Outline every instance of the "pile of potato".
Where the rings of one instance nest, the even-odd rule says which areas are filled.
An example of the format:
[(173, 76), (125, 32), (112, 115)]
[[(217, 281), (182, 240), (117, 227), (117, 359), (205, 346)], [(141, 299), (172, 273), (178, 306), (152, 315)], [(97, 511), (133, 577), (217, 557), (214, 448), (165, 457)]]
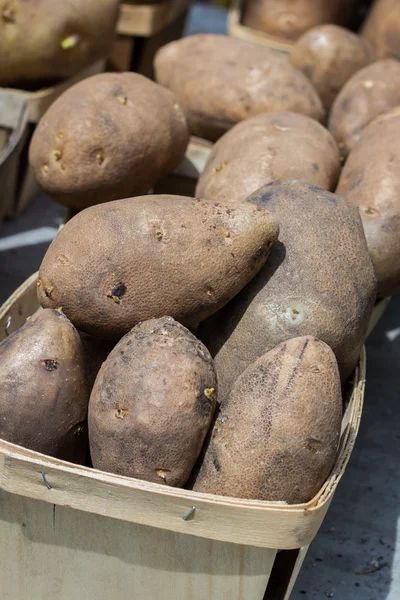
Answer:
[[(325, 30), (326, 53), (318, 55), (313, 34), (294, 49), (290, 64), (267, 48), (224, 36), (197, 35), (166, 45), (154, 59), (158, 84), (134, 73), (97, 75), (78, 84), (61, 96), (41, 119), (30, 146), (30, 160), (37, 179), (49, 196), (76, 211), (49, 246), (38, 273), (38, 297), (42, 308), (0, 345), (0, 438), (61, 458), (118, 474), (209, 493), (292, 503), (307, 502), (318, 492), (331, 471), (338, 453), (343, 407), (342, 390), (357, 365), (376, 299), (400, 292), (400, 203), (399, 146), (400, 120), (396, 83), (400, 64), (394, 58), (372, 62), (373, 52), (356, 34)], [(182, 162), (191, 133), (216, 142), (192, 198), (151, 193), (154, 185)], [(333, 66), (332, 52), (342, 38), (344, 53)], [(315, 67), (299, 69), (302, 56)], [(341, 65), (354, 59), (341, 78)]]

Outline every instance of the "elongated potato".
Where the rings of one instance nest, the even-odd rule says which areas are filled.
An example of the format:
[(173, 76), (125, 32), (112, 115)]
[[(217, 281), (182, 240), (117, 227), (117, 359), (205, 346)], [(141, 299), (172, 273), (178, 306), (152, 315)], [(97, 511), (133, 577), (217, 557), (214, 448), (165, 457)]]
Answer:
[(400, 108), (396, 108), (373, 121), (364, 131), (361, 138), (354, 147), (348, 158), (338, 185), (337, 192), (343, 195), (359, 208), (370, 254), (377, 278), (379, 297), (391, 296), (400, 292)]
[(0, 343), (0, 438), (42, 453), (75, 462), (84, 462), (88, 445), (87, 432), (87, 413), (89, 397), (82, 346), (79, 334), (62, 312), (53, 310), (41, 310), (36, 313), (20, 328)]
[(327, 343), (335, 353), (343, 381), (347, 378), (357, 363), (365, 337), (376, 294), (376, 281), (358, 210), (345, 199), (300, 181), (283, 181), (265, 186), (249, 197), (248, 202), (266, 207), (280, 225), (279, 240), (273, 246), (266, 264), (246, 288), (212, 318), (203, 323), (198, 334), (214, 356), (219, 383), (219, 398), (222, 403), (239, 375), (261, 355), (290, 338), (312, 334)]
[(278, 234), (278, 227), (267, 211), (253, 205), (243, 205), (231, 208), (201, 200), (177, 196), (149, 195), (95, 206), (79, 213), (62, 228), (46, 253), (39, 271), (38, 296), (43, 307), (62, 307), (65, 313), (79, 329), (98, 337), (118, 339), (140, 321), (167, 314), (190, 327), (219, 309), (244, 287), (265, 263), (272, 244)]
[(354, 0), (247, 0), (244, 15), (244, 24), (248, 27), (259, 30), (277, 37), (296, 41), (300, 36), (313, 27), (327, 23), (338, 23), (347, 24), (352, 15), (352, 10), (355, 4)]
[(46, 112), (35, 131), (30, 148), (30, 162), (39, 184), (51, 198), (75, 210), (79, 210), (98, 203), (147, 193), (156, 181), (178, 166), (183, 159), (188, 141), (188, 133), (186, 121), (178, 100), (174, 94), (139, 74), (131, 73), (106, 73), (89, 78), (68, 89)]
[(375, 0), (364, 23), (362, 30), (362, 34), (374, 49), (378, 58), (385, 58), (390, 57), (400, 59), (400, 5), (398, 0)]
[(196, 491), (243, 498), (273, 501), (285, 501), (291, 505), (310, 501), (323, 485), (334, 465), (339, 443), (342, 413), (341, 385), (336, 359), (331, 349), (323, 341), (307, 336), (288, 340), (262, 356), (245, 370), (237, 380), (218, 417), (194, 487)]
[(112, 48), (119, 11), (119, 0), (79, 0), (58, 1), (55, 8), (54, 0), (1, 0), (0, 5), (0, 86), (22, 87), (32, 83), (38, 85), (69, 77), (98, 60), (107, 57)]
[(214, 413), (217, 399), (217, 381), (212, 359), (207, 349), (184, 327), (168, 316), (144, 322), (133, 328), (117, 345), (101, 368), (90, 398), (89, 411), (89, 431), (91, 455), (94, 467), (102, 470), (173, 486), (183, 486), (190, 474), (194, 464), (198, 457)]
[(239, 121), (263, 112), (276, 111), (289, 111), (307, 115), (321, 121), (325, 115), (321, 101), (311, 84), (304, 75), (281, 59), (271, 50), (264, 46), (251, 43), (232, 37), (211, 34), (190, 36), (168, 44), (159, 50), (155, 59), (155, 71), (158, 82), (170, 89), (179, 97), (186, 110), (190, 132), (194, 135), (214, 141)]
[(329, 24), (312, 28), (302, 35), (293, 47), (290, 54), (290, 63), (304, 73), (311, 81), (318, 93), (326, 109), (329, 110), (338, 94), (346, 82), (358, 71), (374, 60), (374, 53), (366, 40), (349, 30), (335, 25)]
[(229, 204), (235, 204), (244, 200), (263, 185), (277, 180), (292, 179), (302, 179), (325, 189), (331, 190), (335, 188), (341, 169), (340, 155), (336, 143), (330, 133), (315, 120), (299, 114), (279, 112), (259, 114), (238, 124), (225, 134), (214, 146), (204, 171), (200, 176), (196, 190), (196, 196)]
[(358, 71), (344, 86), (333, 104), (329, 119), (329, 129), (336, 140), (342, 155), (346, 157), (360, 138), (366, 126), (379, 115), (386, 112), (400, 104), (400, 62), (392, 59), (383, 59), (375, 62)]

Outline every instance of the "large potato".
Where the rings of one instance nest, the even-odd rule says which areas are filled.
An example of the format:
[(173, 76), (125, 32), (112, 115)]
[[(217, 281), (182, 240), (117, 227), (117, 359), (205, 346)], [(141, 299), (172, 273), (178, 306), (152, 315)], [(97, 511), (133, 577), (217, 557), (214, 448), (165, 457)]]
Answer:
[(235, 204), (244, 200), (263, 185), (277, 180), (292, 179), (302, 179), (325, 189), (331, 190), (335, 188), (341, 169), (340, 155), (336, 144), (330, 133), (315, 120), (299, 114), (271, 112), (258, 115), (236, 125), (221, 138), (214, 146), (204, 171), (200, 176), (196, 190), (196, 196), (229, 204)]
[(232, 208), (197, 199), (176, 196), (151, 195), (94, 206), (79, 213), (62, 228), (48, 249), (39, 271), (38, 296), (43, 307), (62, 307), (65, 313), (79, 329), (95, 336), (118, 339), (139, 322), (154, 317), (169, 315), (186, 325), (194, 325), (219, 309), (244, 287), (265, 263), (271, 246), (278, 233), (278, 227), (267, 211), (253, 205), (242, 205)]
[(86, 459), (87, 443), (87, 414), (89, 395), (86, 379), (82, 345), (79, 334), (62, 312), (54, 310), (43, 310), (36, 313), (19, 329), (3, 341), (0, 345), (0, 438), (45, 454), (76, 462), (82, 462)]
[(188, 141), (188, 133), (186, 121), (178, 100), (173, 93), (142, 76), (134, 73), (107, 73), (88, 78), (69, 89), (52, 105), (42, 118), (34, 134), (30, 148), (30, 162), (39, 184), (51, 198), (75, 210), (79, 210), (94, 204), (147, 193), (156, 181), (174, 169), (183, 159)]
[(290, 55), (290, 63), (303, 72), (310, 80), (319, 94), (325, 108), (329, 110), (338, 93), (347, 81), (358, 71), (374, 60), (374, 54), (367, 41), (349, 30), (335, 25), (322, 25), (311, 29), (301, 36), (292, 49)]
[(350, 20), (355, 2), (355, 0), (247, 0), (244, 16), (244, 24), (249, 27), (284, 39), (295, 40), (312, 27), (326, 23), (339, 23), (346, 24)]
[(2, 0), (0, 6), (0, 86), (22, 87), (29, 84), (42, 84), (69, 77), (103, 57), (107, 57), (112, 48), (119, 11), (119, 0), (63, 0), (56, 2), (56, 7), (54, 0)]
[(366, 19), (362, 30), (362, 34), (369, 42), (374, 49), (378, 58), (382, 58), (391, 57), (400, 59), (400, 4), (398, 0), (375, 0)]
[(194, 487), (196, 491), (243, 498), (273, 501), (285, 501), (291, 505), (310, 501), (320, 489), (332, 470), (337, 453), (340, 437), (342, 410), (341, 384), (336, 360), (332, 351), (324, 342), (312, 337), (298, 337), (287, 341), (262, 356), (247, 368), (237, 380), (218, 417)]
[(378, 297), (384, 297), (400, 293), (400, 107), (378, 118), (365, 129), (361, 138), (354, 147), (348, 158), (338, 185), (337, 192), (345, 196), (359, 208), (370, 254), (378, 282)]
[(136, 326), (119, 342), (101, 368), (90, 398), (89, 411), (89, 430), (91, 457), (95, 468), (158, 483), (174, 486), (183, 486), (190, 474), (199, 454), (216, 408), (217, 392), (217, 381), (212, 359), (207, 349), (184, 327), (169, 317), (146, 321)]
[(327, 343), (335, 353), (343, 381), (347, 378), (357, 363), (375, 301), (376, 281), (358, 210), (345, 199), (300, 181), (283, 181), (262, 187), (249, 198), (250, 202), (267, 208), (280, 225), (279, 240), (273, 246), (266, 264), (246, 288), (223, 309), (202, 325), (199, 335), (214, 356), (219, 380), (219, 397), (222, 402), (238, 376), (261, 355), (290, 338), (312, 334)]
[(231, 37), (220, 35), (194, 35), (168, 44), (159, 50), (155, 59), (155, 69), (157, 81), (177, 94), (185, 108), (191, 134), (214, 141), (239, 121), (263, 112), (274, 111), (290, 111), (300, 113), (321, 120), (325, 116), (321, 101), (308, 79), (296, 69), (284, 62), (269, 48)]
[(329, 129), (336, 140), (343, 156), (347, 156), (361, 136), (364, 128), (375, 118), (400, 104), (400, 62), (392, 59), (386, 59), (377, 61), (365, 67), (356, 73), (344, 86), (333, 104), (329, 119)]

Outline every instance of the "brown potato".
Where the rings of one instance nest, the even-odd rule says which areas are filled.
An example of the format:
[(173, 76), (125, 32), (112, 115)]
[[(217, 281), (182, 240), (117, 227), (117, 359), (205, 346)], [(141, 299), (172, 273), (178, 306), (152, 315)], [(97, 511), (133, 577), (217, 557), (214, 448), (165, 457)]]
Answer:
[(400, 5), (398, 0), (375, 0), (365, 21), (361, 33), (368, 41), (375, 51), (378, 58), (383, 58), (390, 57), (400, 59)]
[(6, 2), (0, 2), (0, 86), (21, 87), (32, 84), (40, 85), (69, 77), (109, 54), (114, 42), (116, 25), (119, 13), (119, 0), (72, 0), (58, 2), (55, 9), (54, 0), (13, 0)]
[(354, 147), (348, 158), (336, 191), (343, 195), (359, 208), (369, 251), (378, 281), (378, 298), (400, 293), (400, 108), (398, 107), (373, 121), (364, 131), (361, 138)]
[(277, 37), (295, 41), (308, 30), (315, 26), (327, 23), (338, 23), (347, 24), (352, 16), (355, 0), (247, 0), (244, 16), (244, 25), (251, 28), (262, 31)]
[(301, 36), (292, 49), (290, 55), (290, 63), (304, 73), (311, 81), (318, 93), (326, 109), (329, 110), (338, 93), (347, 81), (358, 71), (374, 60), (374, 53), (366, 40), (349, 30), (335, 25), (322, 25), (311, 29)]
[(313, 337), (298, 337), (287, 341), (265, 354), (247, 368), (237, 380), (217, 420), (201, 467), (194, 486), (195, 491), (242, 498), (272, 501), (285, 501), (291, 505), (310, 501), (319, 491), (333, 468), (338, 449), (341, 428), (342, 408), (341, 385), (336, 359), (331, 349), (323, 342)]
[(216, 408), (217, 392), (217, 381), (212, 359), (207, 349), (184, 327), (168, 316), (147, 321), (134, 327), (117, 345), (101, 368), (90, 398), (89, 411), (89, 430), (91, 455), (94, 467), (102, 470), (172, 486), (183, 486), (190, 474), (199, 454)]
[(325, 189), (334, 190), (341, 170), (340, 155), (335, 141), (329, 132), (315, 120), (300, 114), (272, 112), (258, 115), (236, 125), (221, 138), (214, 146), (206, 166), (198, 181), (196, 196), (229, 204), (238, 204), (263, 185), (277, 180), (292, 179), (302, 179)]
[(156, 181), (178, 166), (183, 159), (189, 138), (186, 121), (179, 102), (173, 93), (142, 76), (134, 73), (106, 73), (89, 78), (68, 89), (49, 109), (42, 118), (34, 134), (30, 148), (30, 163), (33, 168), (38, 183), (51, 198), (76, 211), (95, 204), (146, 193)]
[(337, 358), (342, 379), (346, 380), (356, 365), (364, 341), (376, 294), (376, 281), (358, 210), (345, 199), (300, 181), (283, 181), (264, 186), (247, 200), (267, 208), (280, 225), (279, 240), (272, 247), (268, 261), (260, 272), (242, 292), (212, 318), (201, 325), (198, 335), (209, 349), (215, 360), (219, 384), (219, 397), (222, 402), (241, 373), (259, 357), (282, 342), (297, 336), (312, 335), (321, 339), (331, 347)]
[(170, 89), (179, 97), (186, 110), (190, 132), (194, 135), (214, 141), (239, 121), (263, 112), (276, 111), (289, 111), (307, 115), (321, 121), (325, 117), (322, 103), (312, 85), (304, 75), (281, 59), (269, 48), (231, 37), (220, 35), (205, 35), (201, 34), (187, 37), (168, 44), (159, 50), (155, 59), (155, 71), (158, 82)]
[(118, 339), (139, 322), (166, 314), (191, 327), (219, 309), (244, 287), (265, 263), (271, 246), (278, 234), (278, 227), (267, 211), (253, 205), (242, 205), (232, 208), (201, 200), (177, 196), (149, 195), (95, 206), (79, 213), (62, 228), (48, 249), (39, 271), (38, 296), (43, 307), (61, 307), (78, 329), (98, 337)]
[(361, 136), (364, 128), (375, 118), (400, 104), (400, 62), (392, 59), (385, 59), (373, 63), (358, 71), (344, 86), (333, 104), (329, 119), (329, 129), (336, 140), (343, 156), (347, 156)]
[(34, 314), (23, 326), (0, 343), (0, 438), (30, 449), (65, 460), (76, 462), (84, 462), (87, 449), (87, 413), (89, 397), (89, 391), (86, 380), (82, 345), (77, 331), (62, 312), (54, 310), (42, 310)]

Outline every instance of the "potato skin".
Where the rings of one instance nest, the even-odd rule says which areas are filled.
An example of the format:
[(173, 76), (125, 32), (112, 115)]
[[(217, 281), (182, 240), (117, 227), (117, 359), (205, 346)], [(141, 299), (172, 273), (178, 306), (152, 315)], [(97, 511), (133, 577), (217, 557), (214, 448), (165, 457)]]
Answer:
[(245, 370), (236, 382), (217, 420), (201, 467), (194, 486), (195, 491), (241, 498), (275, 501), (285, 501), (290, 504), (307, 503), (318, 493), (333, 468), (339, 444), (342, 414), (341, 384), (336, 359), (331, 349), (323, 342), (313, 337), (306, 336), (290, 339), (262, 356)]
[(347, 23), (352, 13), (353, 0), (308, 0), (247, 0), (244, 18), (244, 25), (251, 28), (282, 38), (290, 40), (296, 40), (308, 30), (315, 26), (325, 23)]
[(43, 310), (36, 313), (19, 329), (3, 341), (0, 346), (0, 438), (36, 451), (62, 459), (77, 462), (84, 462), (87, 449), (87, 414), (89, 395), (86, 379), (82, 345), (77, 331), (62, 312), (54, 310)]
[(326, 109), (330, 109), (337, 95), (347, 81), (358, 71), (374, 60), (374, 53), (366, 40), (349, 30), (338, 26), (329, 24), (312, 28), (301, 36), (293, 47), (290, 54), (290, 63), (304, 73), (310, 80), (317, 91)]
[(77, 328), (96, 337), (118, 339), (139, 322), (167, 314), (188, 326), (193, 326), (223, 306), (255, 275), (266, 261), (271, 246), (278, 234), (278, 227), (267, 211), (252, 205), (246, 205), (230, 208), (204, 201), (177, 196), (149, 195), (95, 206), (79, 213), (62, 228), (48, 249), (39, 271), (38, 294), (39, 300), (44, 307), (61, 307)]
[(209, 349), (215, 361), (219, 383), (219, 398), (222, 403), (237, 377), (257, 358), (284, 341), (297, 336), (312, 335), (322, 340), (331, 347), (337, 358), (342, 379), (346, 380), (357, 363), (365, 337), (376, 294), (376, 281), (358, 210), (345, 199), (300, 181), (283, 181), (265, 186), (250, 196), (248, 201), (266, 207), (280, 225), (279, 240), (272, 247), (268, 261), (255, 278), (225, 307), (212, 318), (201, 325), (198, 335)]
[(0, 86), (22, 87), (32, 83), (43, 85), (72, 76), (103, 57), (107, 57), (113, 46), (117, 21), (119, 13), (119, 0), (72, 0), (57, 2), (56, 11), (54, 7), (54, 0), (0, 0)]
[(378, 58), (385, 58), (390, 57), (400, 59), (400, 6), (398, 0), (375, 0), (364, 22), (361, 34), (366, 38), (375, 51)]
[(212, 359), (207, 349), (184, 327), (169, 317), (149, 320), (134, 327), (117, 345), (101, 368), (90, 398), (89, 411), (89, 429), (91, 456), (95, 468), (170, 486), (183, 486), (190, 474), (194, 464), (198, 457), (214, 413), (217, 399), (217, 381)]
[(377, 117), (400, 104), (400, 62), (392, 59), (384, 59), (375, 62), (358, 71), (344, 86), (336, 98), (329, 117), (329, 129), (336, 140), (342, 154), (345, 158), (360, 138), (365, 127)]
[(239, 121), (263, 112), (276, 111), (292, 111), (320, 120), (324, 119), (324, 112), (321, 101), (311, 84), (304, 75), (281, 59), (269, 48), (228, 36), (208, 34), (190, 36), (168, 44), (160, 49), (155, 58), (155, 69), (157, 81), (174, 92), (185, 106), (190, 132), (194, 135), (214, 141)]
[(365, 129), (361, 138), (354, 147), (348, 158), (336, 191), (344, 196), (359, 208), (369, 251), (378, 281), (378, 298), (400, 294), (400, 108), (396, 108), (377, 118)]
[(73, 86), (54, 102), (39, 122), (30, 146), (30, 163), (33, 168), (38, 183), (51, 198), (74, 210), (79, 210), (95, 204), (146, 193), (156, 181), (178, 166), (183, 159), (189, 138), (185, 117), (178, 100), (173, 93), (137, 73), (106, 73), (91, 77)]
[(196, 196), (233, 205), (241, 202), (263, 185), (277, 180), (292, 179), (302, 179), (325, 189), (334, 190), (341, 170), (340, 155), (335, 141), (329, 132), (315, 120), (296, 113), (272, 112), (258, 115), (239, 123), (218, 140), (214, 146), (204, 171), (200, 176), (196, 190)]

